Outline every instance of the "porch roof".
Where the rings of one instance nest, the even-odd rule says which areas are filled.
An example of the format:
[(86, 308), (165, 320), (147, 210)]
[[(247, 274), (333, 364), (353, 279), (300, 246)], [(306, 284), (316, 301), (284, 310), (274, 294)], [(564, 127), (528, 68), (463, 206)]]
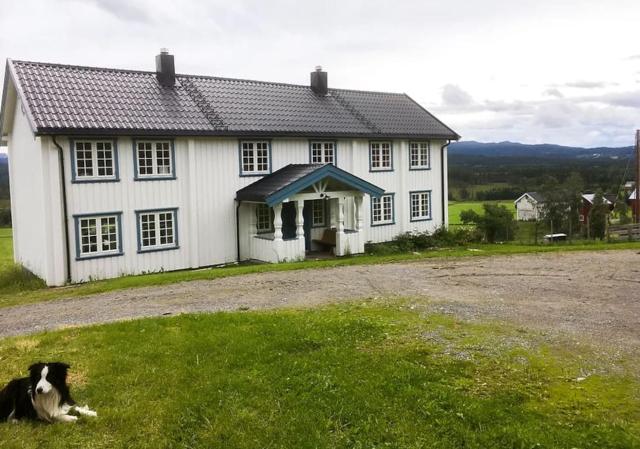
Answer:
[(240, 201), (251, 201), (264, 202), (268, 205), (272, 206), (324, 179), (330, 178), (347, 185), (358, 191), (377, 197), (383, 194), (385, 190), (331, 164), (290, 164), (237, 191), (236, 199)]

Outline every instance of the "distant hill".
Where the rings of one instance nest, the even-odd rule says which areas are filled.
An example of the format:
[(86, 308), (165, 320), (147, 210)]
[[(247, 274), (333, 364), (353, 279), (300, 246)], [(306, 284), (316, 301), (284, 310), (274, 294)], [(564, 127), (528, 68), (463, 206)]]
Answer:
[(607, 147), (591, 148), (573, 147), (549, 144), (525, 144), (512, 142), (484, 143), (472, 141), (462, 141), (464, 142), (452, 143), (449, 148), (449, 155), (456, 156), (504, 157), (531, 158), (550, 158), (573, 159), (628, 159), (634, 157), (634, 150), (633, 146), (613, 148)]

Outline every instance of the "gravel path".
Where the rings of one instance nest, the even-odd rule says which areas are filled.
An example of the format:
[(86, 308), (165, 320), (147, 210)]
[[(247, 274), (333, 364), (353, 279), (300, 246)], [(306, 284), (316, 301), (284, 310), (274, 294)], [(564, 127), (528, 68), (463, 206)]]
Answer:
[(194, 281), (167, 286), (139, 288), (84, 297), (0, 309), (0, 337), (30, 333), (64, 327), (180, 313), (307, 306), (349, 299), (380, 297), (414, 297), (434, 310), (457, 315), (467, 319), (484, 318), (498, 318), (541, 329), (573, 333), (579, 336), (626, 346), (640, 347), (640, 253), (634, 250), (594, 251), (428, 260), (414, 262), (252, 274), (207, 281)]

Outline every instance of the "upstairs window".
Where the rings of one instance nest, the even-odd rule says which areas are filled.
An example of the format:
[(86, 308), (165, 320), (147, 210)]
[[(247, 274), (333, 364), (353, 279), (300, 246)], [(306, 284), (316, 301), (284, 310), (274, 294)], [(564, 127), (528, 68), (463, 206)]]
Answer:
[(117, 158), (115, 141), (107, 140), (84, 140), (73, 142), (73, 153), (72, 157), (73, 167), (72, 180), (76, 182), (106, 182), (118, 180), (117, 165)]
[(175, 179), (174, 156), (174, 150), (172, 141), (167, 140), (159, 141), (151, 141), (147, 140), (143, 141), (135, 141), (136, 180), (161, 179)]
[(240, 155), (241, 159), (240, 163), (241, 169), (241, 175), (247, 176), (256, 175), (261, 175), (270, 173), (270, 141), (242, 141), (240, 145)]
[(178, 248), (177, 227), (177, 209), (166, 209), (168, 210), (148, 211), (138, 211), (137, 214), (139, 243), (138, 241), (139, 252), (165, 250)]
[(392, 147), (390, 142), (370, 142), (370, 171), (392, 171), (393, 169)]
[(371, 202), (371, 209), (372, 225), (394, 224), (394, 198), (393, 194), (386, 194), (378, 198), (372, 197)]
[(336, 151), (334, 142), (310, 142), (310, 149), (311, 152), (310, 157), (310, 162), (313, 164), (332, 164), (336, 165)]
[(410, 169), (415, 170), (426, 169), (430, 169), (430, 142), (409, 142), (410, 164)]
[(99, 257), (104, 257), (118, 255), (122, 254), (121, 246), (120, 223), (120, 213), (114, 214), (76, 216), (77, 259)]
[(265, 204), (258, 204), (256, 207), (256, 228), (258, 233), (266, 233), (273, 232), (273, 213), (271, 208)]
[(411, 212), (410, 221), (416, 221), (431, 220), (431, 191), (421, 191), (419, 192), (410, 192), (410, 202)]

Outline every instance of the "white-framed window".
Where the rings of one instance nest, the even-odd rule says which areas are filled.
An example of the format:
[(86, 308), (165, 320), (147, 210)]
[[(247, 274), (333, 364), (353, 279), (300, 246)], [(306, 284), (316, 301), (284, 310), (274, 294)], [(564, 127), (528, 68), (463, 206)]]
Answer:
[(174, 155), (173, 143), (169, 140), (154, 141), (148, 140), (139, 140), (135, 142), (136, 179), (171, 179), (175, 178)]
[(320, 227), (322, 226), (326, 226), (326, 207), (325, 200), (312, 200), (312, 225)]
[(258, 204), (256, 207), (256, 228), (258, 233), (264, 233), (273, 232), (273, 213), (271, 208), (265, 204)]
[(410, 195), (410, 220), (413, 221), (431, 220), (431, 191), (420, 191), (418, 192), (411, 192)]
[(177, 209), (167, 209), (164, 210), (137, 211), (138, 237), (138, 252), (161, 250), (178, 248), (177, 223)]
[(270, 171), (270, 141), (242, 141), (240, 145), (241, 169), (241, 175), (257, 175), (268, 174)]
[(371, 198), (371, 220), (373, 225), (394, 224), (394, 194), (385, 194), (378, 198), (374, 197)]
[(73, 152), (72, 159), (74, 166), (72, 181), (117, 181), (117, 160), (115, 142), (111, 140), (78, 140), (73, 142)]
[(370, 171), (389, 171), (393, 170), (392, 146), (390, 142), (370, 142)]
[(430, 169), (430, 141), (425, 141), (423, 142), (409, 142), (410, 169), (416, 170), (417, 169)]
[(120, 213), (112, 213), (101, 215), (83, 215), (75, 217), (76, 227), (77, 249), (77, 256), (79, 259), (83, 258), (102, 257), (122, 254), (121, 248), (120, 219)]
[(313, 164), (332, 164), (336, 165), (336, 147), (335, 142), (329, 142), (315, 141), (310, 143), (310, 162)]

